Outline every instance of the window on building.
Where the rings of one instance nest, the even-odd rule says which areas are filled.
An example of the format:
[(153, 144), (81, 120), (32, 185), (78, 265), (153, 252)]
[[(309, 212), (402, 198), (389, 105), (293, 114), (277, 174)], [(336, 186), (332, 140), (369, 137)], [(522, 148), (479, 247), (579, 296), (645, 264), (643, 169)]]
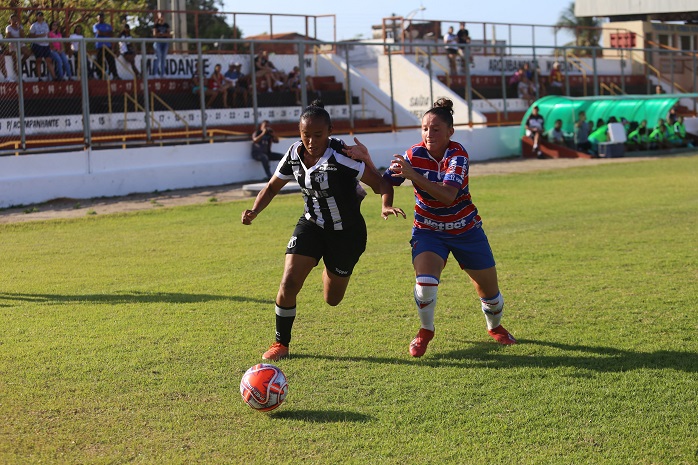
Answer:
[(680, 46), (681, 50), (692, 50), (691, 40), (692, 36), (680, 36)]

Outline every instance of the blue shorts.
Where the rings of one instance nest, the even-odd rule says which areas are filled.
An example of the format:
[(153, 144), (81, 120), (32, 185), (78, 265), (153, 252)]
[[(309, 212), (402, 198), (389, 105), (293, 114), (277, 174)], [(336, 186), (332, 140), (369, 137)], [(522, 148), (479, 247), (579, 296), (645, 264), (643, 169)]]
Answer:
[(433, 252), (440, 256), (445, 262), (451, 252), (462, 269), (479, 270), (495, 267), (495, 260), (486, 235), (479, 225), (466, 232), (458, 235), (453, 235), (445, 232), (413, 228), (411, 243), (412, 247), (412, 259), (424, 252)]

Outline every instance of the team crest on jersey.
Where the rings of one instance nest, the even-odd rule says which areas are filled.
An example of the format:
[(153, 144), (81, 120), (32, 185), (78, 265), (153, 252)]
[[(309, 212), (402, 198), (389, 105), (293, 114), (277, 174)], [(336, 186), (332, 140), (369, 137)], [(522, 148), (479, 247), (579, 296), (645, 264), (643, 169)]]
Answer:
[(319, 172), (316, 172), (313, 176), (314, 181), (321, 184), (326, 182), (327, 180), (327, 173), (323, 171)]
[(290, 249), (294, 248), (296, 246), (297, 238), (296, 236), (291, 236), (291, 237), (288, 243), (287, 248)]

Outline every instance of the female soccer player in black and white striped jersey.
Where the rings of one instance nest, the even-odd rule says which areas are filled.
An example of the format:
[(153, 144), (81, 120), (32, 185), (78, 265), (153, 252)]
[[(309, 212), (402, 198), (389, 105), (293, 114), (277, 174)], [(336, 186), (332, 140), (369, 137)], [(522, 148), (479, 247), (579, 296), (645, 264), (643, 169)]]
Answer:
[(393, 206), (393, 187), (384, 180), (371, 161), (368, 151), (356, 138), (354, 146), (346, 146), (342, 141), (331, 137), (332, 125), (330, 116), (320, 101), (315, 101), (301, 113), (299, 128), (301, 139), (292, 145), (281, 160), (272, 178), (256, 197), (252, 208), (242, 212), (242, 223), (248, 225), (263, 211), (286, 183), (295, 179), (300, 185), (306, 207), (287, 245), (285, 267), (275, 304), (276, 322), (276, 340), (263, 355), (263, 359), (277, 361), (288, 356), (292, 327), (296, 314), (296, 298), (311, 270), (323, 259), (325, 266), (323, 274), (324, 298), (329, 305), (336, 306), (342, 301), (354, 268), (366, 246), (366, 226), (360, 211), (360, 204), (366, 194), (358, 181), (365, 183), (377, 194), (382, 195), (382, 215), (386, 220), (390, 215), (406, 217), (404, 211)]

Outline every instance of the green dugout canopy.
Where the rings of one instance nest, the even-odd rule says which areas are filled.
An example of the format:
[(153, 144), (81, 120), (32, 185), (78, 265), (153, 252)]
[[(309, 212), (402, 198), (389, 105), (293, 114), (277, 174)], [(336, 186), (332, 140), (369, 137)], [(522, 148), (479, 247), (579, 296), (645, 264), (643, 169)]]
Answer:
[(611, 116), (615, 116), (620, 123), (622, 117), (630, 121), (639, 122), (646, 119), (649, 127), (655, 127), (659, 119), (664, 120), (672, 107), (682, 98), (687, 97), (691, 98), (698, 97), (698, 94), (663, 94), (659, 95), (628, 95), (589, 97), (582, 97), (546, 96), (536, 101), (527, 111), (522, 119), (520, 134), (523, 138), (525, 131), (526, 121), (530, 115), (534, 106), (538, 106), (540, 115), (544, 118), (545, 130), (551, 129), (557, 119), (562, 120), (562, 132), (570, 133), (574, 132), (574, 125), (581, 111), (585, 111), (587, 121), (595, 123), (600, 117), (606, 124)]

